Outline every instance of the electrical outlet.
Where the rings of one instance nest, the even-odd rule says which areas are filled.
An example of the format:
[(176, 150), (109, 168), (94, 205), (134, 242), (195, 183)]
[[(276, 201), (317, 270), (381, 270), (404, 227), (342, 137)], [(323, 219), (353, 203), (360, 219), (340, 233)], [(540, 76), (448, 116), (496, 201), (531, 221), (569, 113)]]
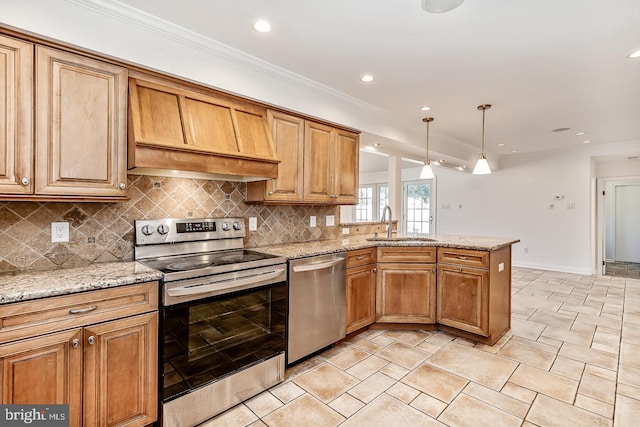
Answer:
[(312, 227), (312, 228), (317, 226), (316, 220), (316, 216), (310, 216), (310, 227)]
[(529, 252), (529, 248), (526, 248), (525, 246), (524, 250), (524, 254), (528, 254)]
[(69, 242), (69, 222), (52, 222), (51, 225), (51, 242)]
[(350, 229), (348, 227), (344, 227), (343, 229), (342, 227), (342, 235), (349, 235), (350, 233)]
[(326, 218), (326, 226), (334, 226), (335, 224), (335, 219), (334, 215), (327, 215)]
[(249, 231), (256, 231), (257, 229), (257, 217), (249, 217)]

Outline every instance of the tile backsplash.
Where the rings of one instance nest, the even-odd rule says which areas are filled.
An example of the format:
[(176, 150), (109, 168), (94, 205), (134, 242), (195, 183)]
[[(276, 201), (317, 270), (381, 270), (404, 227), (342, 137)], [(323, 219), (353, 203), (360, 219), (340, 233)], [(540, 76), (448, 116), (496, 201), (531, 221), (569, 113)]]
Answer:
[[(342, 230), (339, 224), (339, 208), (331, 206), (269, 206), (245, 203), (246, 184), (240, 183), (180, 178), (128, 175), (128, 189), (129, 201), (116, 203), (20, 202), (0, 202), (0, 271), (78, 266), (90, 263), (133, 259), (134, 234), (133, 225), (135, 219), (237, 216), (247, 218), (251, 216), (258, 218), (258, 229), (254, 232), (246, 232), (245, 247), (255, 247), (273, 244), (330, 239), (340, 237)], [(63, 243), (51, 243), (51, 222), (70, 222), (70, 241)], [(326, 215), (335, 215), (335, 226), (326, 227), (324, 223)], [(313, 214), (317, 219), (317, 227), (311, 228), (309, 219)]]

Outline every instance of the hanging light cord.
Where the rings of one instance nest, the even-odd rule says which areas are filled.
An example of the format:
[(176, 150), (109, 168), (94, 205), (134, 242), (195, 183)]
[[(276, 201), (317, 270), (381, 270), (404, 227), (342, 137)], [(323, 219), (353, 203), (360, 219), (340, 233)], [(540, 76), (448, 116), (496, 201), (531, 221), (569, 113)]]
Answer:
[(427, 123), (427, 130), (426, 149), (426, 160), (425, 164), (429, 164), (429, 137), (430, 123), (435, 119), (432, 117), (427, 117), (422, 119), (422, 121)]
[(485, 113), (487, 109), (491, 108), (491, 104), (482, 104), (477, 107), (477, 109), (482, 110), (482, 143), (481, 141), (482, 146), (481, 151), (482, 151), (481, 156), (484, 157), (485, 155), (484, 144), (485, 146)]

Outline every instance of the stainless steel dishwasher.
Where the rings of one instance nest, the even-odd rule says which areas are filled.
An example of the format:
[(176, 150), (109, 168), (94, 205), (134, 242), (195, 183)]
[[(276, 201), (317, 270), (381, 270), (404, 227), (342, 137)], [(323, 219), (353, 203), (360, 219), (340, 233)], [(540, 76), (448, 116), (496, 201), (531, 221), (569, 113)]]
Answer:
[(304, 357), (332, 344), (345, 337), (346, 283), (346, 251), (340, 253), (302, 258), (289, 261), (289, 305), (287, 365)]

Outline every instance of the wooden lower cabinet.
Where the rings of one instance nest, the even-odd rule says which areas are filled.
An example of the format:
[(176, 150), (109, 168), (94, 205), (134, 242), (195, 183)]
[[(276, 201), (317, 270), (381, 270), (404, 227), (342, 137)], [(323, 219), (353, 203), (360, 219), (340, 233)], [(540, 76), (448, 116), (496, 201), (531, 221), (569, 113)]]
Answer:
[[(70, 426), (114, 426), (143, 427), (157, 420), (157, 373), (158, 341), (157, 282), (141, 284), (10, 304), (0, 305), (0, 374), (1, 391), (0, 404), (69, 404)], [(52, 330), (57, 325), (58, 329), (69, 328), (65, 330)], [(109, 315), (119, 318), (111, 320)]]
[(436, 294), (436, 285), (435, 264), (393, 263), (379, 263), (377, 275), (377, 289), (376, 322), (405, 323), (418, 323), (431, 324), (436, 322), (435, 298)]
[[(82, 328), (77, 328), (70, 330), (19, 341), (4, 345), (0, 345), (0, 375), (2, 386), (1, 404), (69, 404), (70, 426), (82, 426), (82, 349), (80, 343), (82, 336)], [(78, 343), (74, 348), (74, 342)]]
[(345, 332), (348, 334), (375, 322), (376, 298), (376, 279), (375, 248), (368, 249), (349, 251), (347, 257), (346, 292), (346, 328)]
[(483, 336), (489, 335), (488, 324), (488, 271), (473, 268), (444, 265), (438, 267), (437, 306), (437, 323), (449, 326)]

